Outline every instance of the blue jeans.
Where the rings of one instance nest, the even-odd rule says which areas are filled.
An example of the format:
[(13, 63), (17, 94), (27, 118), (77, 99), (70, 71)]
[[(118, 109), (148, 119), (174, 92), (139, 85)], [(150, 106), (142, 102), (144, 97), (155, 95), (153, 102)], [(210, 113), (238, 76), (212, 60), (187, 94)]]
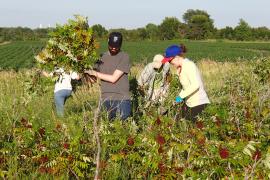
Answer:
[(63, 89), (64, 90), (60, 90), (54, 93), (54, 98), (56, 110), (58, 116), (63, 117), (64, 115), (64, 105), (67, 98), (71, 95), (72, 91), (73, 90), (69, 90)]
[(106, 100), (103, 102), (103, 106), (108, 113), (108, 117), (110, 121), (111, 120), (115, 118), (116, 116), (117, 111), (119, 111), (121, 120), (125, 120), (126, 119), (130, 116), (131, 112), (131, 101), (129, 100)]

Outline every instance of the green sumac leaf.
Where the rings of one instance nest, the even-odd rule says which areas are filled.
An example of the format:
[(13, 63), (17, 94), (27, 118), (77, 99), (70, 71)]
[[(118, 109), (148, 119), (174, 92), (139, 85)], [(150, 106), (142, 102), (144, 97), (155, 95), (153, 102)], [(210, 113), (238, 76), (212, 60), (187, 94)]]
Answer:
[(98, 59), (96, 51), (98, 47), (97, 43), (94, 38), (92, 29), (89, 27), (87, 18), (79, 15), (75, 15), (75, 20), (68, 20), (68, 23), (63, 25), (57, 25), (55, 30), (49, 34), (50, 38), (45, 48), (35, 56), (37, 64), (42, 64), (41, 69), (50, 70), (54, 67), (60, 67), (66, 70), (72, 70), (78, 72), (84, 72), (85, 68), (89, 68), (93, 66), (97, 59)]

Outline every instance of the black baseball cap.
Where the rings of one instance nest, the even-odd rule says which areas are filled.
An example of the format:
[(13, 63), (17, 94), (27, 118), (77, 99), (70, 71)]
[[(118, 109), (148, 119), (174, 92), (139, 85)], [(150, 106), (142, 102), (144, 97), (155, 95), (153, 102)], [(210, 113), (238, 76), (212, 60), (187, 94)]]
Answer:
[(122, 42), (122, 34), (119, 32), (111, 32), (109, 35), (108, 41), (108, 45), (111, 47), (116, 48), (121, 48)]

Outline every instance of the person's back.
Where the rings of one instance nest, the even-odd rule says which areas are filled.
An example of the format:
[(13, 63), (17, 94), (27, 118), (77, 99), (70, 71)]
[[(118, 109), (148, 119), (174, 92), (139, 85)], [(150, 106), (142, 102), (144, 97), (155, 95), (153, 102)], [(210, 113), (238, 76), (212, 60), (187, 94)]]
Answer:
[(55, 84), (54, 92), (56, 92), (60, 90), (66, 89), (68, 90), (72, 90), (72, 86), (71, 81), (73, 79), (78, 79), (78, 74), (74, 72), (70, 71), (71, 72), (65, 72), (65, 71), (61, 69), (59, 72), (59, 70), (54, 73), (59, 73), (58, 78)]
[(156, 72), (154, 68), (154, 66), (152, 62), (148, 64), (147, 64), (140, 74), (137, 80), (138, 81), (138, 85), (141, 86), (149, 86), (149, 85), (155, 76)]
[(77, 80), (81, 77), (75, 72), (71, 71), (67, 72), (62, 68), (55, 68), (55, 70), (49, 74), (47, 72), (43, 72), (43, 75), (47, 77), (51, 77), (56, 76), (57, 78), (54, 89), (54, 98), (57, 115), (61, 117), (64, 116), (64, 105), (67, 98), (71, 95), (72, 91), (72, 87), (71, 80), (73, 79), (77, 79)]
[(145, 66), (145, 67), (140, 74), (137, 81), (138, 81), (138, 85), (145, 91), (147, 91), (146, 100), (150, 100), (154, 102), (161, 101), (163, 101), (165, 96), (167, 95), (168, 85), (166, 81), (168, 75), (170, 70), (170, 65), (169, 63), (162, 65), (161, 61), (164, 57), (163, 56), (158, 54), (154, 56), (153, 61)]

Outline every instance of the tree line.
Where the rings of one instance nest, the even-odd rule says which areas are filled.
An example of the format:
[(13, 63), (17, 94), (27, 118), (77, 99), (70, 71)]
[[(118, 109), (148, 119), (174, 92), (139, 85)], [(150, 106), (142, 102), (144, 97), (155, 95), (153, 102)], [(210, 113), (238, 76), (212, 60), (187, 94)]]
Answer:
[[(214, 26), (214, 21), (206, 11), (202, 10), (198, 10), (189, 9), (182, 15), (183, 23), (178, 18), (174, 17), (167, 17), (158, 25), (151, 23), (148, 24), (144, 27), (128, 30), (123, 28), (119, 29), (112, 29), (108, 30), (100, 24), (96, 24), (92, 26), (93, 31), (96, 37), (101, 39), (105, 39), (110, 31), (120, 31), (124, 36), (126, 40), (159, 40), (186, 39), (194, 40), (217, 39), (224, 39), (242, 41), (248, 41), (257, 40), (266, 41), (270, 40), (270, 29), (264, 26), (255, 28), (250, 26), (244, 19), (240, 19), (238, 25), (234, 28), (228, 26), (224, 28), (219, 29)], [(35, 40), (45, 38), (47, 38), (49, 30), (50, 32), (54, 28), (40, 29), (34, 29), (18, 27), (16, 28), (0, 28), (0, 41), (21, 40)]]
[(26, 27), (15, 27), (17, 28), (9, 27), (0, 27), (0, 43), (6, 41), (18, 41), (33, 40), (37, 40), (46, 39), (48, 36), (48, 32), (52, 30), (52, 28), (43, 28), (33, 29)]

